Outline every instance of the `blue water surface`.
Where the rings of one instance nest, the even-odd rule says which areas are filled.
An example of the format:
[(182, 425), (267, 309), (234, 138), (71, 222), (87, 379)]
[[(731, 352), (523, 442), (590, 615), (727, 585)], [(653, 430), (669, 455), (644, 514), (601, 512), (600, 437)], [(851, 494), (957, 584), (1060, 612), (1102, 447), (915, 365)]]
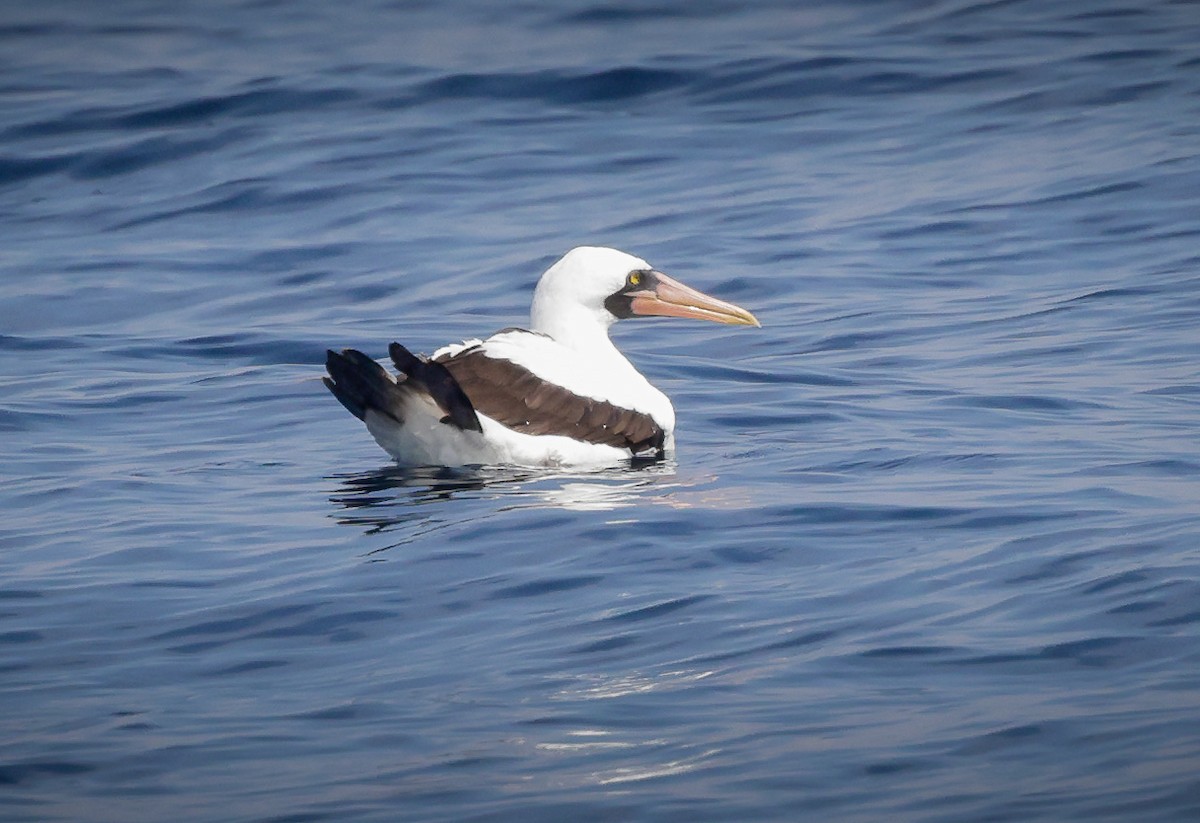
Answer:
[[(1200, 815), (1200, 5), (1169, 0), (690, 3), (591, 0), (496, 3), (51, 0), (6, 4), (0, 15), (0, 805), (3, 821), (1185, 821)], [(419, 351), (524, 322), (535, 278), (559, 254), (580, 243), (614, 245), (760, 316), (761, 331), (674, 320), (621, 323), (616, 341), (677, 406), (679, 453), (665, 463), (578, 474), (398, 469), (318, 382), (326, 347), (354, 346), (381, 357), (392, 339)]]

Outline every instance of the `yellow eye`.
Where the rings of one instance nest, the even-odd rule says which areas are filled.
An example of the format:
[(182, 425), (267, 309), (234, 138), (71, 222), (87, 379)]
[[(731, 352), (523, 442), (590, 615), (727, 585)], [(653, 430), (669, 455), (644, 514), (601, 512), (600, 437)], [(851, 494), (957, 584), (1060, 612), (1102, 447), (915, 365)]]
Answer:
[(640, 273), (635, 271), (629, 274), (628, 281), (630, 285), (635, 286), (639, 285), (641, 281), (641, 277)]

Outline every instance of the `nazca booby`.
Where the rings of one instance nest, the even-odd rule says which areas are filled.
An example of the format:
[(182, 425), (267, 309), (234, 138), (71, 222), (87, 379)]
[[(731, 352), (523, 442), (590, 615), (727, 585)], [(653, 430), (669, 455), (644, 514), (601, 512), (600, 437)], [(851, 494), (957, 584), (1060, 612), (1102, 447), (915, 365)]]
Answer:
[(645, 379), (611, 342), (607, 331), (616, 320), (651, 315), (700, 319), (729, 324), (760, 326), (751, 312), (685, 286), (632, 255), (611, 248), (581, 247), (571, 250), (544, 273), (534, 291), (530, 330), (508, 328), (490, 337), (445, 346), (426, 358), (393, 341), (388, 351), (400, 374), (395, 377), (369, 356), (352, 349), (328, 353), (324, 383), (343, 405), (364, 423), (379, 445), (402, 464), (453, 466), (478, 465), (565, 466), (614, 464), (635, 456), (662, 456), (673, 450), (675, 415), (669, 399)]

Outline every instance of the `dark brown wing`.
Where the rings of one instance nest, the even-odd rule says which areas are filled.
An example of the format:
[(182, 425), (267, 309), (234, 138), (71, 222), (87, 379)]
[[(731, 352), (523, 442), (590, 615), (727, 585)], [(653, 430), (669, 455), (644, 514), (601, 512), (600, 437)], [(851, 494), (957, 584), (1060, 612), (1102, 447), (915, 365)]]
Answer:
[(650, 415), (578, 395), (562, 387), (544, 380), (525, 368), (505, 359), (490, 357), (478, 346), (435, 359), (449, 372), (470, 401), (475, 410), (517, 431), (533, 435), (557, 434), (582, 441), (629, 449), (632, 455), (647, 451), (663, 452), (665, 433)]

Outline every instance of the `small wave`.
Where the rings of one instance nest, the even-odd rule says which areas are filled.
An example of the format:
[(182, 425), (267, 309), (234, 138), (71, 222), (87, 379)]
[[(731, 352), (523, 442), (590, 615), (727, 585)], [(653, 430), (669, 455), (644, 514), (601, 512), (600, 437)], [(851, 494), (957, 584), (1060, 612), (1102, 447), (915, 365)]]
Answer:
[(30, 762), (0, 763), (0, 785), (16, 786), (45, 779), (73, 777), (95, 771), (95, 766), (87, 763), (72, 761), (36, 761)]
[(417, 102), (435, 102), (448, 99), (534, 100), (554, 104), (590, 104), (626, 101), (658, 94), (687, 85), (691, 78), (682, 72), (629, 66), (582, 74), (545, 71), (522, 73), (455, 74), (429, 81), (419, 88), (416, 97)]
[(230, 129), (209, 137), (195, 139), (172, 136), (156, 136), (132, 141), (118, 147), (80, 154), (70, 168), (72, 175), (85, 180), (100, 179), (120, 176), (152, 166), (224, 149), (248, 133), (243, 129)]
[(1011, 411), (1045, 412), (1056, 411), (1061, 412), (1105, 408), (1101, 404), (1072, 398), (1025, 394), (1013, 395), (959, 395), (944, 402), (956, 406)]
[(832, 55), (800, 60), (768, 60), (742, 61), (715, 65), (694, 83), (697, 98), (704, 102), (717, 104), (824, 99), (843, 100), (848, 97), (891, 97), (947, 91), (967, 91), (1002, 90), (1013, 86), (1018, 76), (1014, 70), (993, 68), (939, 71), (936, 65)]
[(637, 622), (658, 618), (663, 616), (711, 599), (713, 595), (692, 595), (658, 602), (648, 605), (622, 611), (606, 616), (604, 620), (618, 623)]
[(16, 156), (0, 157), (0, 185), (17, 183), (29, 179), (56, 173), (67, 168), (77, 161), (79, 155), (73, 154), (65, 154), (52, 156), (28, 157)]
[[(197, 358), (227, 362), (234, 360), (263, 365), (276, 365), (286, 363), (309, 364), (321, 362), (325, 351), (313, 341), (285, 340), (253, 334), (235, 333), (191, 338), (176, 341), (167, 348), (166, 352), (185, 359)], [(146, 357), (162, 357), (165, 351), (156, 346), (153, 350), (140, 350)]]
[(653, 20), (689, 19), (719, 14), (727, 8), (720, 4), (699, 2), (692, 2), (687, 4), (635, 6), (615, 3), (594, 6), (563, 15), (559, 20), (562, 25), (591, 24), (608, 25), (626, 23), (636, 23)]
[(591, 575), (570, 577), (548, 578), (517, 584), (502, 588), (495, 592), (493, 597), (497, 599), (520, 598), (544, 595), (581, 588), (593, 585), (603, 580), (603, 576)]
[(3, 137), (10, 139), (29, 139), (101, 131), (124, 132), (204, 125), (228, 118), (254, 118), (272, 114), (326, 109), (333, 104), (354, 103), (359, 93), (349, 89), (326, 89), (304, 90), (275, 87), (219, 96), (198, 98), (142, 107), (100, 107), (76, 110), (53, 118), (12, 126), (4, 130)]

